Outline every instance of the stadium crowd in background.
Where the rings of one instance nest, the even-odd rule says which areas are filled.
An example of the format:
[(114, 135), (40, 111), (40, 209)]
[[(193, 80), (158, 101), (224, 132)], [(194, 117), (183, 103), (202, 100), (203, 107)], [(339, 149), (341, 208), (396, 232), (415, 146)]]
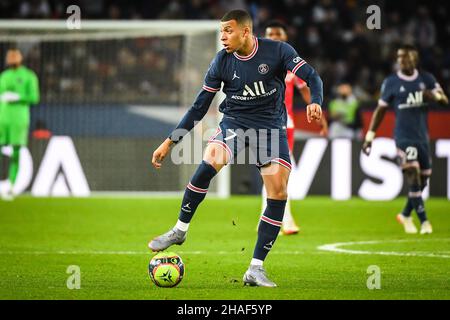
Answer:
[[(263, 1), (247, 0), (194, 0), (190, 1), (170, 0), (137, 1), (107, 0), (92, 1), (82, 0), (61, 1), (51, 0), (29, 0), (23, 1), (3, 0), (0, 4), (0, 18), (36, 19), (64, 19), (67, 15), (64, 10), (71, 4), (78, 4), (81, 9), (82, 19), (141, 19), (145, 20), (158, 19), (218, 19), (230, 8), (245, 8), (251, 13), (254, 20), (256, 35), (263, 36), (265, 23), (275, 18), (287, 24), (290, 42), (311, 64), (315, 65), (324, 80), (325, 108), (330, 100), (337, 95), (336, 89), (339, 84), (346, 82), (353, 86), (353, 93), (358, 100), (364, 103), (370, 100), (372, 108), (378, 97), (381, 80), (392, 71), (392, 57), (398, 45), (405, 42), (412, 43), (418, 47), (423, 67), (433, 73), (446, 91), (450, 92), (450, 21), (446, 18), (450, 10), (444, 1), (388, 1), (322, 0), (318, 1), (306, 0)], [(132, 75), (128, 79), (132, 81), (133, 66), (142, 65), (162, 73), (170, 72), (171, 64), (167, 62), (168, 52), (162, 52), (156, 43), (147, 43), (144, 51), (122, 48), (108, 61), (96, 62), (95, 51), (86, 52), (92, 61), (91, 65), (96, 76), (105, 78), (103, 86), (114, 86), (114, 92), (130, 92), (127, 83), (115, 81), (114, 74), (119, 65)], [(171, 91), (157, 81), (162, 78), (153, 72), (154, 76), (147, 82), (128, 85), (133, 88), (149, 94), (156, 91), (167, 101), (170, 97)], [(379, 5), (382, 13), (381, 22), (381, 30), (371, 30), (366, 27), (367, 7), (373, 4)], [(75, 77), (66, 81), (64, 90), (103, 90), (106, 88), (95, 88)], [(46, 73), (60, 66), (46, 66)], [(27, 57), (32, 66), (32, 57)], [(51, 82), (51, 76), (46, 80)]]

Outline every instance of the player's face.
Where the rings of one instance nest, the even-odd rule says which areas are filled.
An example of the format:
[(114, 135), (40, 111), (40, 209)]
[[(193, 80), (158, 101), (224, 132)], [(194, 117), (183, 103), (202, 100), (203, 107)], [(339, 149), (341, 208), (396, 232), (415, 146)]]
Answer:
[(397, 62), (401, 71), (411, 71), (416, 67), (417, 61), (417, 53), (414, 51), (402, 49), (397, 50)]
[(6, 65), (9, 66), (17, 66), (21, 64), (22, 62), (22, 56), (19, 50), (10, 50), (7, 52), (6, 59)]
[(220, 38), (221, 42), (225, 49), (227, 53), (231, 53), (236, 51), (240, 49), (244, 44), (245, 40), (249, 33), (249, 26), (242, 26), (237, 23), (236, 20), (229, 20), (231, 21), (221, 22), (220, 31), (221, 36)]
[(283, 28), (277, 27), (268, 27), (267, 29), (266, 27), (265, 37), (275, 41), (281, 41), (286, 42), (287, 40), (287, 35)]

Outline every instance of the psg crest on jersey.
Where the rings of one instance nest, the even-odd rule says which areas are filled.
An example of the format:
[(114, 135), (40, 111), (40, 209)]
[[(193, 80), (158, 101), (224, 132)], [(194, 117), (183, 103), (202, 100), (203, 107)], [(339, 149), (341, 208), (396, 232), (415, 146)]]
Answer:
[(261, 74), (266, 74), (269, 70), (269, 66), (266, 64), (260, 64), (258, 68), (258, 72)]

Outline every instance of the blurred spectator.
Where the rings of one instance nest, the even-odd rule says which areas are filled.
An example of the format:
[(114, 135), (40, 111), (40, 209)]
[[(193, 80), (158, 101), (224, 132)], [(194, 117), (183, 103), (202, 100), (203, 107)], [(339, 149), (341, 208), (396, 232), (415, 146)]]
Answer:
[(50, 6), (47, 0), (29, 0), (21, 2), (20, 9), (19, 8), (21, 18), (39, 19), (40, 18), (49, 18), (51, 14), (51, 11)]
[(337, 87), (337, 98), (333, 99), (329, 104), (329, 119), (331, 123), (329, 130), (329, 136), (331, 139), (338, 138), (347, 138), (354, 139), (360, 136), (361, 123), (358, 112), (359, 104), (356, 98), (353, 94), (351, 85), (347, 84), (342, 84)]
[[(278, 19), (289, 25), (289, 39), (301, 56), (315, 67), (324, 81), (325, 104), (333, 94), (333, 90), (337, 84), (347, 82), (353, 84), (355, 95), (361, 103), (377, 100), (382, 79), (393, 70), (392, 56), (397, 46), (403, 42), (410, 42), (418, 47), (423, 68), (431, 71), (446, 91), (450, 92), (450, 23), (448, 19), (450, 5), (443, 1), (411, 0), (407, 2), (396, 1), (342, 0), (286, 0), (280, 1), (258, 0), (110, 0), (0, 0), (0, 17), (5, 18), (27, 18), (64, 19), (67, 15), (64, 10), (71, 4), (80, 5), (82, 19), (220, 19), (225, 12), (233, 8), (245, 8), (253, 15), (255, 32), (262, 37), (263, 27), (269, 20)], [(36, 59), (37, 68), (44, 68), (48, 76), (44, 81), (49, 85), (48, 97), (56, 96), (64, 90), (78, 91), (84, 88), (85, 99), (89, 100), (90, 95), (103, 91), (107, 97), (118, 97), (124, 99), (131, 97), (145, 99), (153, 91), (173, 97), (174, 87), (163, 83), (164, 75), (178, 82), (175, 90), (180, 87), (182, 79), (175, 72), (180, 63), (181, 38), (161, 41), (151, 40), (140, 47), (127, 40), (122, 43), (131, 51), (124, 54), (113, 40), (105, 46), (118, 53), (107, 57), (99, 56), (94, 44), (84, 44), (85, 56), (81, 59), (70, 53), (67, 58), (72, 61), (56, 62), (50, 66), (39, 67), (40, 61), (52, 52), (51, 44), (43, 44), (38, 50), (42, 58)], [(382, 13), (381, 30), (370, 30), (366, 28), (367, 7), (373, 4), (379, 5)], [(62, 85), (56, 81), (55, 74), (62, 67), (66, 75), (76, 74), (76, 79), (67, 79)], [(139, 68), (127, 65), (133, 60), (146, 65), (140, 69), (147, 72), (145, 79), (137, 74)], [(83, 79), (83, 72), (89, 71), (94, 75), (92, 79)], [(88, 62), (83, 70), (79, 62), (83, 59)], [(120, 66), (121, 61), (125, 61), (126, 66)], [(122, 71), (126, 71), (127, 77), (123, 77)], [(117, 87), (123, 92), (116, 92)], [(139, 95), (143, 89), (144, 95)]]

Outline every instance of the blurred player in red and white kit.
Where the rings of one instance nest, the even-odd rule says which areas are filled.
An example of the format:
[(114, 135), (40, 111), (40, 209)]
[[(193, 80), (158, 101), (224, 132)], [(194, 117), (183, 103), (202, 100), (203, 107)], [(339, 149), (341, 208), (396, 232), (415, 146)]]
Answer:
[[(305, 103), (307, 104), (311, 103), (310, 91), (306, 83), (301, 79), (288, 70), (285, 80), (286, 87), (285, 96), (285, 104), (287, 111), (287, 135), (290, 153), (293, 154), (294, 140), (294, 134), (295, 130), (294, 121), (293, 100), (294, 96), (294, 87), (300, 92)], [(287, 42), (288, 38), (287, 33), (287, 27), (282, 23), (278, 21), (271, 21), (266, 25), (265, 32), (265, 37), (277, 41)], [(295, 234), (299, 232), (299, 228), (294, 219), (291, 210), (289, 196), (287, 201), (281, 230), (282, 234), (287, 235)], [(328, 128), (327, 121), (323, 115), (320, 121), (321, 128), (320, 135), (327, 136), (328, 132)], [(264, 212), (266, 204), (266, 197), (267, 199), (265, 188), (263, 188), (263, 208), (262, 212)]]

